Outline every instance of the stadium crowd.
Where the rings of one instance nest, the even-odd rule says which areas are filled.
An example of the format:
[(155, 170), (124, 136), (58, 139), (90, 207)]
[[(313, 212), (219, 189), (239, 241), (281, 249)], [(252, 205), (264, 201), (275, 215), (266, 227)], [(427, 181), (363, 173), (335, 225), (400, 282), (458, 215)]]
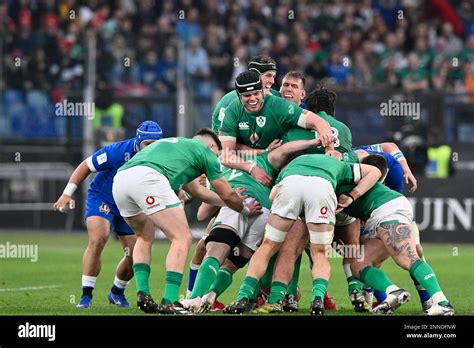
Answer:
[[(430, 89), (459, 92), (474, 90), (474, 8), (471, 1), (432, 1), (410, 0), (348, 1), (340, 0), (328, 1), (321, 5), (307, 1), (274, 1), (268, 0), (246, 1), (193, 0), (169, 1), (76, 1), (3, 1), (0, 5), (0, 20), (4, 69), (2, 89), (47, 90), (60, 95), (61, 90), (80, 89), (84, 79), (84, 63), (87, 38), (84, 28), (95, 27), (98, 34), (98, 55), (97, 68), (99, 81), (120, 91), (139, 93), (170, 94), (176, 91), (177, 57), (178, 42), (184, 42), (186, 63), (184, 67), (187, 79), (199, 96), (209, 97), (216, 87), (224, 91), (231, 89), (236, 75), (245, 70), (248, 59), (258, 53), (274, 57), (278, 64), (280, 76), (291, 70), (300, 70), (310, 77), (309, 84), (324, 79), (340, 88), (357, 88), (377, 85), (381, 87), (403, 88), (407, 91), (422, 91)], [(23, 62), (19, 67), (17, 57)]]

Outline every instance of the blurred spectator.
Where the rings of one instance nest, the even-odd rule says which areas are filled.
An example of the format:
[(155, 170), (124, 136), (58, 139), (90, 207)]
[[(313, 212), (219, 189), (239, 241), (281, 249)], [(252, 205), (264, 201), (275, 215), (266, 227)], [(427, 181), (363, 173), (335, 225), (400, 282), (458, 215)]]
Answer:
[(336, 49), (330, 53), (328, 63), (326, 66), (327, 74), (328, 72), (328, 77), (334, 79), (335, 83), (343, 85), (352, 83), (352, 77), (351, 73), (350, 62), (347, 57), (342, 57), (341, 53)]
[(160, 60), (157, 66), (158, 82), (158, 91), (162, 93), (168, 94), (172, 93), (176, 91), (177, 69), (178, 68), (176, 55), (175, 50), (171, 45), (165, 48), (163, 56)]
[(212, 93), (211, 88), (211, 84), (209, 79), (210, 75), (210, 71), (207, 52), (201, 45), (199, 37), (195, 36), (190, 39), (189, 44), (185, 52), (185, 70), (189, 84), (193, 88), (194, 94), (203, 97), (210, 97)]
[(415, 53), (411, 53), (408, 57), (408, 66), (400, 72), (400, 76), (402, 84), (404, 90), (410, 92), (415, 92), (424, 91), (429, 88), (427, 70), (419, 66), (417, 55)]
[(387, 65), (384, 67), (381, 66), (376, 70), (374, 78), (381, 86), (385, 86), (389, 88), (395, 89), (400, 86), (400, 81), (398, 72), (396, 68), (396, 58), (393, 56), (388, 59)]
[(176, 30), (180, 38), (186, 43), (190, 42), (192, 38), (198, 38), (198, 39), (202, 38), (202, 32), (201, 27), (198, 22), (199, 12), (197, 8), (194, 7), (184, 12), (185, 19), (180, 18), (177, 22)]

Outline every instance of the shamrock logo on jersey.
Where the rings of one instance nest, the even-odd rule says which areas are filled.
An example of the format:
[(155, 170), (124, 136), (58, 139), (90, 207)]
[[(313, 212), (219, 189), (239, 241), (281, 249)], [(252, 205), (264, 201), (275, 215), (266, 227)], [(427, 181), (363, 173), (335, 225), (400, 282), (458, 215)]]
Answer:
[(266, 117), (262, 116), (258, 116), (256, 120), (259, 127), (263, 127), (265, 125), (266, 121)]

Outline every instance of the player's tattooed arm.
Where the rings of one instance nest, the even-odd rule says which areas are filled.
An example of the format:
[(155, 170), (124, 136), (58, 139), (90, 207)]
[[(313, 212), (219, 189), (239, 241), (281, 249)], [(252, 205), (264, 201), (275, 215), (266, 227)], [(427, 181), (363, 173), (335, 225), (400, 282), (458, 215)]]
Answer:
[(382, 226), (378, 228), (379, 232), (381, 235), (382, 239), (386, 240), (386, 244), (387, 248), (391, 249), (395, 254), (401, 254), (406, 257), (410, 260), (410, 264), (416, 261), (419, 257), (416, 251), (416, 247), (411, 246), (416, 244), (411, 241), (412, 235), (410, 225), (397, 223), (395, 224), (390, 224)]

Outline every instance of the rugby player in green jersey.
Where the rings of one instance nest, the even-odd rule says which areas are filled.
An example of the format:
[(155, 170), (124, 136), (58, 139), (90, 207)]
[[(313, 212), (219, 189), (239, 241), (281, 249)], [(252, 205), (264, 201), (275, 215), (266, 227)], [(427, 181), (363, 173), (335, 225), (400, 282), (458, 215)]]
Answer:
[(411, 296), (409, 292), (393, 284), (382, 270), (373, 267), (383, 262), (389, 254), (399, 266), (409, 272), (412, 277), (426, 289), (434, 303), (423, 314), (428, 315), (454, 315), (454, 310), (441, 289), (434, 271), (417, 253), (417, 242), (412, 230), (413, 214), (412, 208), (406, 197), (382, 184), (378, 183), (364, 195), (354, 194), (354, 185), (341, 185), (336, 190), (340, 200), (353, 200), (351, 204), (343, 210), (349, 217), (358, 218), (365, 222), (365, 229), (369, 231), (368, 237), (363, 242), (364, 257), (351, 264), (351, 269), (354, 276), (372, 288), (387, 293), (387, 298), (372, 310), (376, 314), (390, 314), (403, 304), (410, 300)]
[[(246, 276), (240, 288), (236, 301), (226, 308), (225, 312), (233, 314), (243, 313), (247, 310), (249, 302), (257, 289), (258, 282), (264, 273), (270, 259), (280, 248), (293, 224), (304, 212), (304, 218), (309, 231), (311, 255), (314, 262), (312, 271), (313, 279), (313, 286), (311, 310), (311, 315), (322, 315), (324, 311), (323, 299), (326, 291), (330, 273), (330, 264), (327, 258), (326, 252), (332, 241), (336, 207), (338, 202), (334, 191), (338, 185), (349, 183), (355, 184), (353, 194), (367, 192), (377, 181), (381, 176), (381, 172), (375, 167), (362, 164), (347, 164), (329, 156), (317, 154), (301, 155), (288, 164), (280, 173), (271, 194), (273, 199), (271, 211), (265, 230), (263, 242), (250, 261)], [(287, 283), (273, 284), (284, 297), (287, 290)], [(351, 201), (339, 199), (339, 207), (346, 207)], [(274, 305), (275, 311), (282, 311), (282, 299)]]
[[(253, 215), (261, 210), (254, 202), (244, 206), (241, 198), (230, 186), (220, 170), (220, 163), (217, 156), (221, 146), (216, 134), (209, 129), (201, 129), (193, 139), (179, 138), (165, 138), (150, 145), (136, 155), (119, 169), (114, 179), (112, 192), (120, 212), (137, 236), (137, 240), (133, 253), (133, 267), (137, 288), (137, 304), (144, 312), (169, 314), (182, 312), (183, 307), (178, 300), (178, 293), (186, 260), (192, 239), (186, 217), (180, 201), (174, 192), (182, 188), (194, 197), (218, 206), (227, 206), (246, 215)], [(154, 302), (150, 294), (148, 282), (150, 273), (151, 251), (156, 227), (160, 228), (171, 242), (170, 248), (166, 259), (166, 281), (163, 299), (159, 305)], [(197, 179), (204, 172), (215, 189), (215, 193), (200, 185)]]
[[(277, 70), (276, 62), (270, 57), (259, 55), (252, 58), (251, 59), (248, 65), (248, 69), (257, 73), (261, 77), (264, 93), (279, 96), (279, 92), (274, 90), (271, 88), (275, 81)], [(212, 115), (212, 129), (217, 135), (224, 115), (225, 108), (232, 102), (239, 99), (237, 92), (235, 89), (223, 96), (217, 104)], [(202, 239), (197, 244), (190, 266), (187, 294), (188, 299), (192, 291), (199, 267), (205, 254), (204, 239)], [(239, 151), (246, 151), (250, 154), (254, 152), (255, 155), (261, 152), (260, 151), (250, 151), (250, 148), (243, 144), (236, 144), (236, 149)], [(271, 150), (281, 145), (280, 139), (276, 139), (268, 146), (268, 150)], [(180, 191), (182, 200), (188, 201), (190, 200), (183, 195)], [(210, 228), (207, 228), (203, 238), (205, 238)], [(210, 225), (212, 225), (212, 221), (210, 221)]]
[[(343, 123), (337, 120), (332, 116), (335, 112), (336, 93), (321, 87), (309, 93), (305, 101), (308, 108), (329, 122), (333, 134), (339, 136), (334, 149), (341, 153), (346, 160), (357, 163), (357, 155), (351, 151), (352, 147), (352, 136), (349, 128)], [(272, 259), (275, 263), (272, 283), (288, 283), (293, 274), (291, 284), (295, 283), (294, 278), (298, 279), (301, 255), (308, 241), (308, 231), (306, 225), (298, 220), (288, 233), (289, 238), (286, 238), (277, 256), (276, 262)], [(353, 255), (345, 254), (343, 260), (343, 265), (348, 285), (348, 294), (355, 311), (360, 312), (368, 312), (370, 309), (363, 295), (363, 284), (352, 276), (350, 272), (350, 264), (353, 260)], [(359, 243), (360, 227), (359, 221), (353, 221), (349, 224), (341, 225), (336, 216), (336, 227), (335, 231), (336, 239), (341, 239), (344, 245), (356, 247)], [(287, 143), (300, 139), (312, 139), (318, 136), (314, 131), (293, 126), (283, 137), (283, 142)], [(284, 311), (298, 311), (297, 290), (296, 286), (290, 286), (283, 302)], [(262, 307), (260, 312), (265, 314), (266, 308), (273, 312), (273, 305), (281, 300), (278, 288), (272, 287), (268, 300), (268, 305)], [(327, 295), (324, 300), (326, 309), (337, 310), (334, 301)], [(326, 150), (322, 147), (314, 147), (304, 152), (324, 154)], [(311, 260), (310, 251), (306, 248), (308, 255)]]
[(280, 139), (286, 130), (293, 126), (297, 126), (317, 130), (320, 135), (322, 146), (328, 146), (337, 139), (332, 134), (328, 123), (320, 117), (315, 114), (281, 98), (268, 95), (264, 95), (261, 79), (257, 74), (251, 71), (247, 71), (240, 74), (236, 79), (236, 89), (240, 99), (233, 102), (226, 108), (219, 135), (223, 145), (223, 151), (221, 159), (222, 163), (230, 168), (239, 169), (247, 172), (263, 184), (267, 186), (271, 185), (271, 179), (263, 169), (244, 160), (239, 154), (235, 152), (237, 142), (255, 149), (265, 149), (276, 139)]
[[(200, 267), (192, 293), (189, 299), (183, 300), (183, 305), (190, 310), (203, 312), (210, 310), (216, 299), (230, 284), (232, 274), (238, 269), (245, 266), (254, 252), (260, 244), (263, 237), (271, 203), (269, 199), (270, 188), (261, 184), (254, 178), (244, 171), (224, 167), (224, 175), (233, 189), (241, 188), (245, 189), (245, 195), (260, 202), (263, 213), (255, 217), (247, 217), (226, 207), (221, 208), (206, 240), (206, 254)], [(272, 178), (277, 178), (279, 170), (289, 157), (295, 153), (320, 144), (320, 139), (296, 141), (269, 152), (265, 152), (256, 156), (255, 163), (265, 170)], [(204, 202), (200, 207), (198, 213), (198, 219), (203, 220), (214, 214), (219, 208)], [(222, 269), (221, 277), (229, 278), (217, 280), (219, 267), (221, 267), (226, 259), (229, 259)], [(216, 288), (210, 288), (214, 281), (218, 283), (226, 283), (225, 287), (216, 284)]]
[[(279, 96), (279, 92), (274, 90), (271, 88), (275, 82), (277, 71), (277, 66), (275, 61), (270, 57), (260, 55), (252, 58), (251, 59), (248, 65), (248, 70), (253, 71), (260, 75), (262, 81), (264, 93)], [(215, 106), (212, 116), (212, 129), (217, 135), (224, 116), (225, 110), (229, 104), (235, 100), (239, 99), (238, 94), (236, 90), (232, 90), (223, 96)]]

